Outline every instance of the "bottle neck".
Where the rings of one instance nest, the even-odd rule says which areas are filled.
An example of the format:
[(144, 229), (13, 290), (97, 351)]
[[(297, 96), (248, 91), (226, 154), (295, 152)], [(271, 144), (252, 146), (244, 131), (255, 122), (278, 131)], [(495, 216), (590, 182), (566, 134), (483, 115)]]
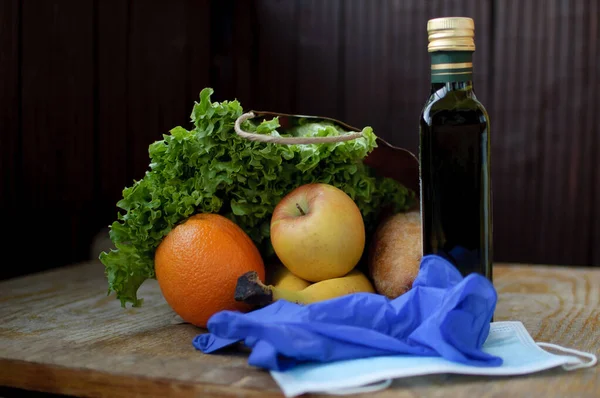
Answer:
[(431, 53), (431, 87), (432, 93), (444, 87), (447, 91), (462, 90), (467, 90), (471, 91), (473, 86), (472, 81), (472, 59), (473, 51), (438, 51)]

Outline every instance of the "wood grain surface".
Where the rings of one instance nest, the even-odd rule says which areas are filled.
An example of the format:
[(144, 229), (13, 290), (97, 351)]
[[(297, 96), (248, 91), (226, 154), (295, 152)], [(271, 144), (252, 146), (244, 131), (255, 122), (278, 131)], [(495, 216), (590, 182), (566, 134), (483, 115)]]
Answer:
[[(192, 347), (192, 338), (205, 330), (181, 322), (166, 304), (155, 280), (148, 281), (141, 287), (140, 296), (146, 300), (141, 308), (122, 308), (113, 295), (107, 296), (103, 267), (98, 261), (10, 280), (0, 284), (0, 385), (12, 387), (81, 396), (262, 396), (283, 396), (267, 372), (247, 365), (247, 353), (232, 349), (217, 355), (204, 355)], [(499, 293), (496, 320), (521, 320), (535, 339), (600, 354), (600, 270), (589, 268), (566, 268), (535, 266), (505, 265), (495, 268), (495, 284)], [(521, 377), (472, 377), (456, 375), (438, 375), (395, 380), (391, 388), (373, 395), (378, 397), (451, 396), (561, 396), (596, 397), (600, 389), (600, 366), (593, 368), (568, 372), (558, 369)]]
[(600, 265), (600, 173), (595, 156), (600, 149), (597, 118), (599, 108), (600, 2), (596, 0), (425, 0), (245, 0), (101, 0), (0, 0), (0, 205), (5, 225), (11, 226), (3, 236), (7, 246), (23, 251), (32, 225), (42, 238), (19, 267), (0, 267), (0, 280), (88, 259), (90, 243), (97, 232), (116, 220), (123, 189), (143, 177), (149, 165), (148, 145), (176, 125), (190, 126), (190, 113), (201, 89), (208, 86), (215, 88), (214, 100), (239, 99), (244, 108), (330, 116), (357, 126), (373, 126), (375, 133), (393, 144), (417, 151), (418, 117), (430, 90), (426, 26), (428, 18), (461, 15), (473, 17), (476, 24), (474, 66), (475, 92), (490, 114), (492, 137), (492, 166), (494, 198), (494, 255), (497, 261), (565, 265)]
[(6, 203), (6, 208), (12, 208), (18, 204), (21, 199), (18, 194), (20, 191), (18, 187), (21, 176), (20, 164), (17, 167), (21, 149), (20, 139), (18, 135), (5, 133), (20, 130), (19, 105), (20, 100), (19, 73), (19, 50), (18, 46), (20, 7), (17, 0), (0, 1), (0, 133), (0, 147), (3, 151), (0, 157), (0, 177), (2, 182), (0, 186), (0, 201)]
[[(599, 199), (594, 194), (596, 168), (585, 167), (586, 162), (594, 157), (594, 148), (598, 143), (596, 129), (593, 119), (598, 107), (598, 79), (600, 68), (587, 66), (598, 62), (598, 0), (574, 1), (571, 7), (561, 0), (536, 0), (525, 2), (511, 0), (495, 7), (495, 24), (492, 66), (495, 70), (489, 101), (485, 102), (492, 120), (493, 171), (494, 191), (496, 195), (494, 214), (510, 214), (509, 222), (498, 221), (495, 225), (495, 253), (506, 253), (522, 262), (550, 262), (557, 264), (599, 264), (592, 254), (598, 251), (598, 235), (593, 235), (592, 227), (598, 218), (596, 210)], [(513, 237), (518, 229), (518, 243)], [(508, 192), (520, 192), (515, 195)]]
[[(56, 252), (45, 261), (36, 262), (37, 270), (66, 263), (70, 259), (87, 255), (87, 244), (96, 232), (90, 220), (90, 212), (94, 199), (94, 136), (83, 132), (94, 132), (94, 77), (93, 73), (94, 53), (90, 44), (93, 37), (93, 0), (58, 0), (50, 2), (21, 2), (22, 19), (28, 23), (21, 23), (21, 63), (20, 67), (21, 101), (20, 107), (21, 125), (20, 139), (22, 143), (19, 161), (22, 165), (20, 178), (22, 184), (21, 199), (14, 208), (3, 207), (6, 213), (18, 216), (11, 223), (15, 229), (10, 235), (19, 237), (27, 233), (28, 227), (42, 220), (44, 226), (52, 225), (52, 232), (48, 231), (31, 252), (32, 259), (42, 252)], [(19, 245), (18, 240), (8, 236), (9, 243)], [(33, 185), (27, 181), (39, 181)], [(27, 261), (21, 267), (28, 268)]]

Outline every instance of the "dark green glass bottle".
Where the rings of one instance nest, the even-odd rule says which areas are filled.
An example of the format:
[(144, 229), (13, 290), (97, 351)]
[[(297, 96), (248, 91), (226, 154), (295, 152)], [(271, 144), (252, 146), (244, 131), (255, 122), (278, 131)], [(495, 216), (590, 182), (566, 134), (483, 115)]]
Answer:
[(420, 142), (419, 149), (420, 171), (420, 188), (424, 255), (437, 254), (450, 260), (464, 276), (477, 271), (492, 281), (492, 198), (490, 166), (490, 129), (488, 113), (475, 96), (472, 80), (472, 56), (475, 49), (474, 40), (474, 24), (471, 18), (434, 18), (428, 22), (429, 50), (431, 57), (431, 94), (422, 111), (420, 119)]

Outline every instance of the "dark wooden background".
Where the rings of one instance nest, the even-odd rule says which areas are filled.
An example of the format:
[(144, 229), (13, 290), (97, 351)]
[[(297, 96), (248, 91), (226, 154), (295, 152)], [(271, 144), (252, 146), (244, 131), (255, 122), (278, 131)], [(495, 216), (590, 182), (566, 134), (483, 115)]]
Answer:
[(600, 110), (600, 37), (598, 0), (386, 0), (245, 0), (0, 0), (0, 202), (3, 249), (1, 277), (7, 277), (88, 259), (92, 238), (115, 219), (122, 189), (143, 176), (148, 166), (147, 146), (177, 124), (187, 126), (193, 103), (203, 87), (213, 86), (216, 100), (238, 98), (245, 108), (332, 116), (357, 126), (372, 125), (377, 135), (417, 152), (419, 113), (429, 91), (426, 22), (431, 17), (461, 15), (476, 19), (475, 92), (488, 109), (492, 123), (495, 251), (495, 260), (555, 264), (600, 265), (600, 181), (598, 117)]

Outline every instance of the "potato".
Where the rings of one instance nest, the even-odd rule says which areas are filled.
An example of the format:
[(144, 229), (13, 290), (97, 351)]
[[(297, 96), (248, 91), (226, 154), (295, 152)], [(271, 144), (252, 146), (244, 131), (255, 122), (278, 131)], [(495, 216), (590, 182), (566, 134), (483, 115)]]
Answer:
[(418, 273), (422, 256), (421, 216), (418, 210), (404, 213), (400, 213), (390, 216), (383, 220), (377, 228), (370, 246), (369, 259), (368, 263), (370, 276), (374, 283), (377, 292), (391, 299), (395, 298), (403, 294), (411, 288), (412, 284)]

